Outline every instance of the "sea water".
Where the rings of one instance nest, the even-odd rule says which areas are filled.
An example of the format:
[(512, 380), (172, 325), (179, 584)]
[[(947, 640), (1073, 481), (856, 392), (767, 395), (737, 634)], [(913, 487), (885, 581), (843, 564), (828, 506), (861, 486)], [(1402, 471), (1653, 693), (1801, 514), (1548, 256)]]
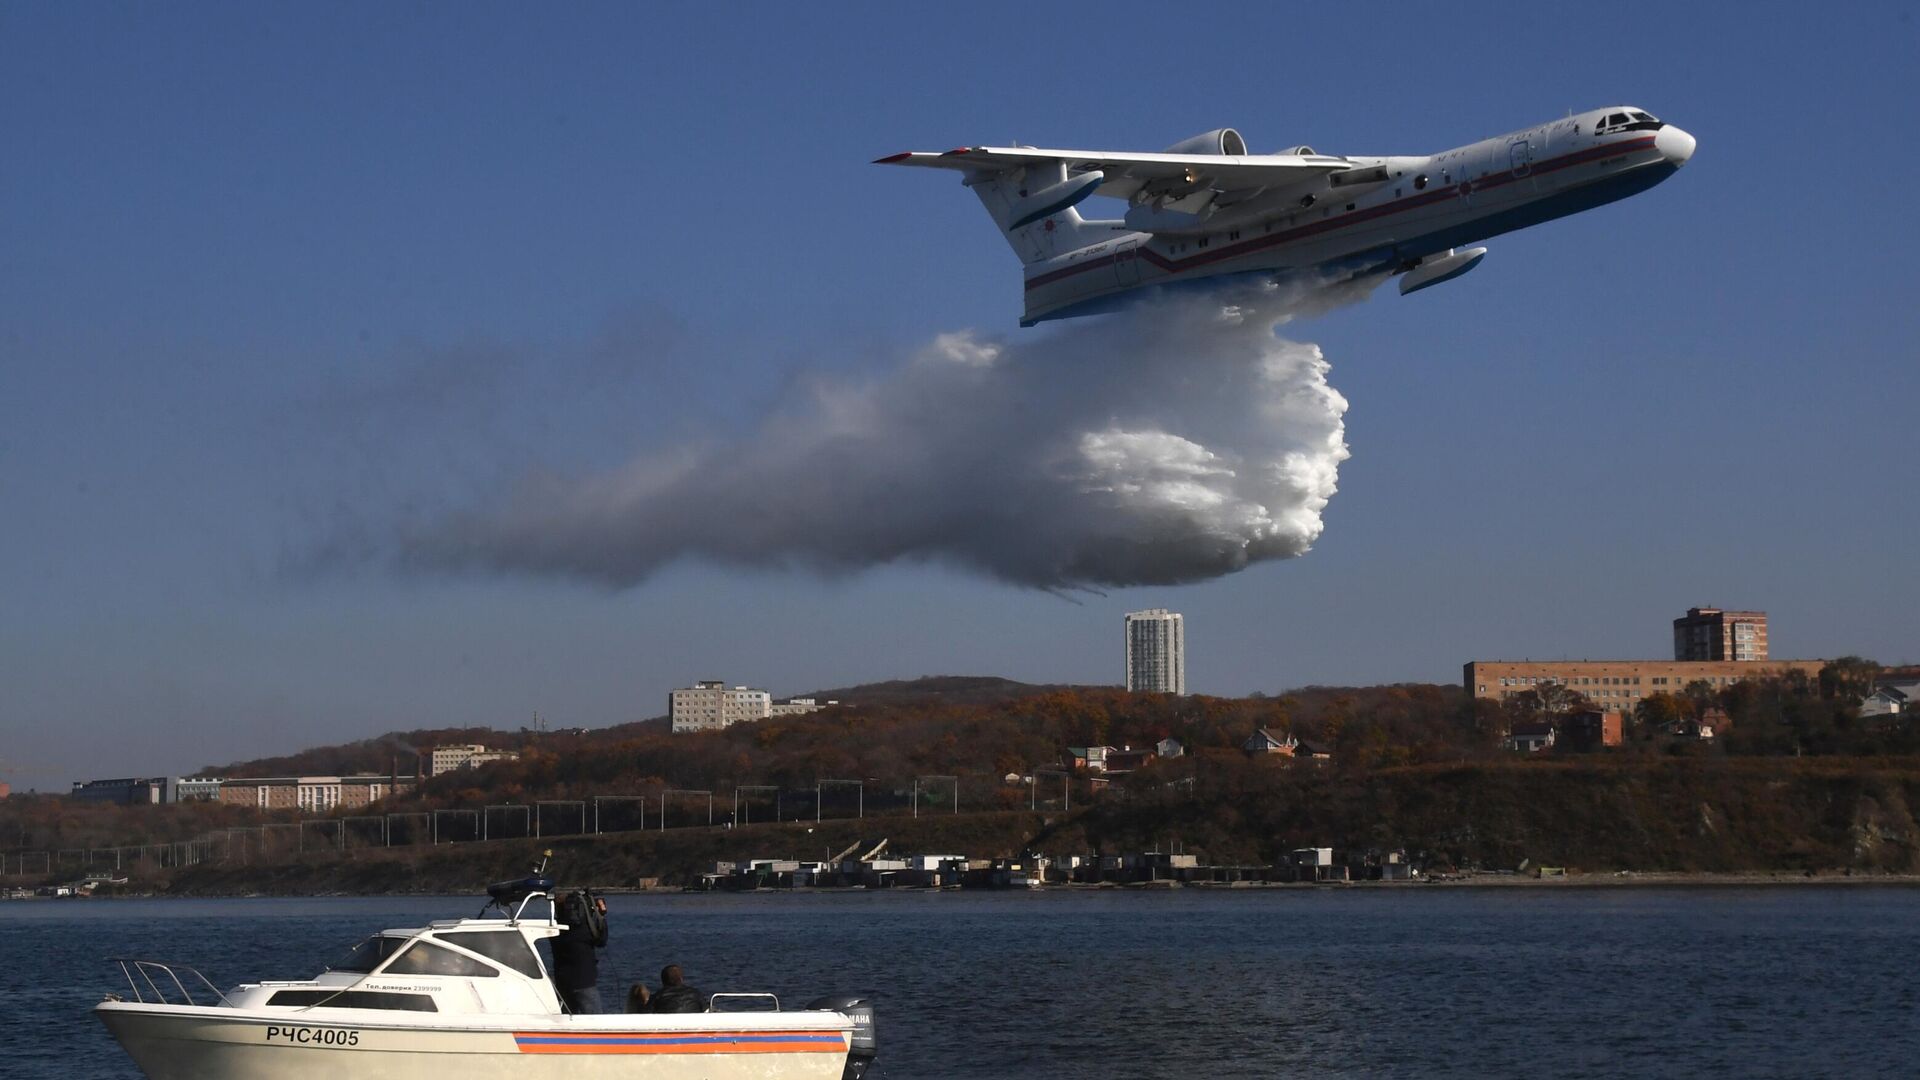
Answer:
[[(616, 1008), (634, 980), (656, 985), (659, 967), (678, 962), (703, 991), (770, 991), (790, 1008), (827, 993), (865, 993), (877, 1003), (879, 1075), (887, 1078), (1433, 1076), (1920, 1076), (1920, 889), (1889, 887), (1415, 887), (1070, 893), (875, 892), (614, 897), (600, 972), (604, 999)], [(191, 962), (223, 987), (246, 980), (310, 977), (367, 933), (479, 912), (475, 897), (279, 900), (75, 900), (0, 902), (0, 980), (10, 1014), (0, 1036), (0, 1076), (21, 1080), (137, 1077), (130, 1062), (87, 1010), (108, 991), (127, 991), (111, 956)]]

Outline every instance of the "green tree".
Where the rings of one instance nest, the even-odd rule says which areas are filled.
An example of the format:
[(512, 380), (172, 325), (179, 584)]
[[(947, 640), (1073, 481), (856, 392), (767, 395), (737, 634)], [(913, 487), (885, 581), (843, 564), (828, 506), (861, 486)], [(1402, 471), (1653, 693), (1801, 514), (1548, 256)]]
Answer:
[(1516, 723), (1526, 723), (1559, 717), (1590, 706), (1588, 698), (1563, 684), (1546, 682), (1509, 697), (1505, 703), (1510, 719)]
[(1873, 693), (1882, 669), (1878, 663), (1858, 656), (1850, 655), (1836, 659), (1824, 665), (1819, 674), (1820, 693), (1823, 698), (1840, 700), (1855, 707)]
[(1718, 692), (1713, 684), (1703, 679), (1696, 679), (1686, 685), (1681, 692), (1692, 707), (1692, 715), (1697, 716), (1702, 714), (1709, 708), (1718, 706)]
[(1666, 692), (1656, 692), (1637, 703), (1634, 710), (1634, 722), (1641, 731), (1659, 730), (1665, 731), (1693, 715), (1693, 705), (1689, 700)]

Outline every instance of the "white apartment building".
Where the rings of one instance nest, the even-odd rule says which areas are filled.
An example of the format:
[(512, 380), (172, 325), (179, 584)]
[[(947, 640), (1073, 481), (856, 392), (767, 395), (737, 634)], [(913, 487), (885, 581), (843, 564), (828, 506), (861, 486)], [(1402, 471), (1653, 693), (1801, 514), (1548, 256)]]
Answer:
[(1183, 616), (1163, 608), (1156, 608), (1127, 614), (1125, 618), (1126, 658), (1126, 686), (1129, 691), (1186, 694), (1185, 649)]
[(430, 777), (465, 768), (474, 768), (490, 762), (503, 760), (512, 761), (518, 760), (519, 755), (517, 751), (491, 750), (481, 744), (460, 744), (434, 747), (430, 752)]
[(767, 691), (741, 686), (727, 687), (723, 681), (700, 681), (694, 687), (672, 690), (669, 700), (670, 729), (675, 733), (723, 729), (735, 723), (765, 719), (773, 714), (771, 694)]
[(788, 701), (773, 703), (770, 707), (770, 717), (803, 715), (818, 711), (826, 707), (839, 704), (838, 700), (828, 700), (823, 702), (813, 698), (793, 698)]

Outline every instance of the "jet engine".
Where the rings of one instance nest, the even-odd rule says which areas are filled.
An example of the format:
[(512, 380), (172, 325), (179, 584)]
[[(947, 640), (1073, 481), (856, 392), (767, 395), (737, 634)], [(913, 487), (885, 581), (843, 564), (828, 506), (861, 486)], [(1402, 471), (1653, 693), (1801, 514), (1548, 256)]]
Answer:
[(1169, 154), (1247, 155), (1247, 148), (1244, 139), (1234, 128), (1221, 128), (1180, 141), (1162, 151)]

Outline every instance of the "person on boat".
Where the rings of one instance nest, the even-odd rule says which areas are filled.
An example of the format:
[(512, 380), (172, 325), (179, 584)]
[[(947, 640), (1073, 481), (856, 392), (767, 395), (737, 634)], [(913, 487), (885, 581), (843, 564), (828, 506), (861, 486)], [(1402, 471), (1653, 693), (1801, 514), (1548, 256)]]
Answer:
[(553, 976), (556, 989), (568, 1011), (575, 1014), (601, 1013), (603, 1009), (599, 991), (596, 950), (606, 942), (604, 908), (596, 907), (603, 902), (585, 892), (572, 892), (562, 902), (567, 928), (550, 941), (554, 962)]
[(707, 997), (693, 987), (686, 985), (682, 970), (678, 964), (668, 964), (661, 972), (661, 989), (652, 994), (649, 1011), (657, 1013), (693, 1013), (707, 1011)]
[(626, 1013), (648, 1013), (651, 995), (644, 983), (636, 982), (631, 985), (627, 998)]

